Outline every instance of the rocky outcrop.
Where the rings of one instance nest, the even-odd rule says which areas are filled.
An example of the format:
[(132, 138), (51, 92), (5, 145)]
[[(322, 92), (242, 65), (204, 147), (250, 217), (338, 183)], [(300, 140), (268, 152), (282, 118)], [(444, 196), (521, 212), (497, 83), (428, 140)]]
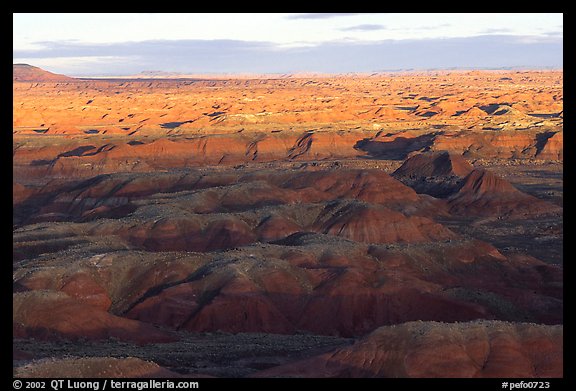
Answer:
[(469, 163), (460, 155), (451, 153), (447, 151), (440, 151), (438, 152), (418, 154), (411, 157), (404, 162), (394, 173), (394, 177), (448, 177), (452, 176), (463, 177), (473, 170), (473, 166)]
[(431, 195), (435, 197), (444, 198), (455, 192), (458, 188), (463, 178), (473, 170), (473, 166), (464, 159), (461, 155), (445, 151), (416, 154), (407, 159), (391, 176), (401, 181), (412, 188), (419, 193)]

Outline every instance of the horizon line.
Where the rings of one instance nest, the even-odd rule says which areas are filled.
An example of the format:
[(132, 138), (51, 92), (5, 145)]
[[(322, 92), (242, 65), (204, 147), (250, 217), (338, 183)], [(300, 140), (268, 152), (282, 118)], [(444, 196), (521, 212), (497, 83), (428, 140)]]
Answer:
[(192, 79), (200, 77), (211, 77), (215, 78), (224, 77), (251, 77), (274, 76), (286, 77), (295, 76), (305, 76), (307, 75), (319, 77), (352, 76), (371, 76), (390, 73), (396, 74), (401, 73), (420, 73), (443, 72), (471, 72), (475, 71), (490, 72), (517, 71), (563, 71), (563, 67), (551, 66), (525, 66), (521, 65), (515, 66), (491, 67), (448, 67), (426, 68), (398, 68), (359, 72), (355, 71), (343, 72), (324, 72), (303, 70), (288, 72), (184, 72), (157, 70), (144, 70), (138, 73), (122, 74), (85, 74), (72, 76), (65, 74), (52, 72), (45, 68), (26, 63), (13, 63), (13, 66), (18, 65), (25, 65), (35, 67), (44, 71), (66, 76), (72, 78), (81, 80), (118, 79), (151, 80), (165, 80)]

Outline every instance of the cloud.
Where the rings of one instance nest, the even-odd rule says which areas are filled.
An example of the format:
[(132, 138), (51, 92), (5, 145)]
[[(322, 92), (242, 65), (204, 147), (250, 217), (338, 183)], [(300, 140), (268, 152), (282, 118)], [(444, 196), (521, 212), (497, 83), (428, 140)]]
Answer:
[(325, 71), (343, 72), (347, 69), (359, 72), (368, 72), (382, 70), (409, 69), (491, 68), (532, 67), (552, 67), (561, 68), (563, 61), (562, 39), (548, 40), (530, 40), (520, 37), (501, 35), (485, 35), (476, 37), (433, 39), (392, 40), (357, 44), (341, 44), (337, 43), (320, 45), (314, 51), (315, 57), (324, 59)]
[(448, 23), (444, 23), (442, 24), (437, 25), (421, 26), (411, 26), (401, 27), (387, 28), (388, 30), (393, 31), (400, 31), (404, 32), (411, 31), (427, 31), (438, 30), (446, 27), (450, 27), (453, 25)]
[(488, 28), (481, 31), (482, 34), (502, 33), (504, 33), (511, 32), (512, 30), (508, 28)]
[(340, 30), (343, 31), (368, 31), (383, 30), (387, 29), (387, 27), (383, 25), (375, 24), (359, 24), (361, 25), (356, 25), (348, 27), (341, 28)]
[(339, 17), (348, 16), (359, 15), (359, 13), (302, 13), (300, 14), (290, 15), (285, 18), (290, 19), (325, 19)]
[[(75, 42), (42, 42), (40, 50), (13, 50), (13, 57), (18, 60), (23, 59), (32, 64), (52, 61), (54, 72), (63, 73), (57, 66), (68, 64), (66, 69), (74, 69), (74, 75), (119, 75), (133, 74), (149, 69), (187, 73), (231, 73), (235, 72), (272, 73), (284, 73), (302, 71), (337, 73), (405, 69), (494, 68), (519, 67), (552, 67), (561, 68), (563, 63), (563, 39), (557, 36), (521, 36), (488, 34), (476, 37), (370, 41), (339, 41), (299, 47), (282, 47), (269, 42), (230, 40), (183, 40), (128, 42), (109, 44), (91, 44)], [(110, 63), (97, 59), (111, 59)]]
[(451, 25), (452, 24), (445, 23), (444, 24), (428, 26), (417, 26), (411, 27), (411, 29), (418, 30), (435, 30), (446, 27), (450, 27)]
[[(215, 40), (154, 40), (135, 42), (126, 42), (106, 44), (89, 44), (76, 41), (65, 41), (35, 42), (34, 44), (43, 48), (39, 50), (13, 50), (14, 57), (42, 57), (48, 54), (53, 57), (101, 56), (126, 56), (137, 55), (141, 56), (154, 55), (159, 56), (166, 55), (170, 56), (187, 54), (192, 55), (219, 55), (224, 53), (233, 54), (237, 52), (252, 51), (260, 51), (275, 48), (275, 44), (267, 42), (219, 39)], [(182, 53), (183, 49), (186, 53)]]
[(563, 31), (550, 31), (546, 32), (541, 33), (546, 36), (556, 37), (559, 36), (563, 36)]

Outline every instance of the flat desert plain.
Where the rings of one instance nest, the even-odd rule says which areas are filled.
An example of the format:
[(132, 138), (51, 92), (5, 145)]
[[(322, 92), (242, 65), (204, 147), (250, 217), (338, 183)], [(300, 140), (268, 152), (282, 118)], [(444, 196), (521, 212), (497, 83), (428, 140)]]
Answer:
[(480, 71), (356, 74), (332, 76), (281, 75), (234, 78), (124, 79), (73, 79), (24, 65), (13, 66), (13, 374), (24, 377), (555, 377), (563, 376), (563, 75), (561, 71)]

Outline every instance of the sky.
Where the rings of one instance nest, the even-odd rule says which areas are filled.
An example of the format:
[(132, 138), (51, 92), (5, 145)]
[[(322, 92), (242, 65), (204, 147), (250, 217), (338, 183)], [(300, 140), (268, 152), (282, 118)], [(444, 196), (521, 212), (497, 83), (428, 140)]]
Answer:
[(207, 13), (185, 14), (154, 13), (136, 14), (125, 13), (41, 14), (13, 14), (13, 62), (34, 65), (53, 72), (76, 76), (116, 76), (137, 74), (143, 71), (157, 71), (187, 73), (281, 73), (312, 72), (329, 73), (372, 72), (397, 70), (526, 68), (563, 68), (563, 14), (503, 14), (333, 13), (213, 14)]

